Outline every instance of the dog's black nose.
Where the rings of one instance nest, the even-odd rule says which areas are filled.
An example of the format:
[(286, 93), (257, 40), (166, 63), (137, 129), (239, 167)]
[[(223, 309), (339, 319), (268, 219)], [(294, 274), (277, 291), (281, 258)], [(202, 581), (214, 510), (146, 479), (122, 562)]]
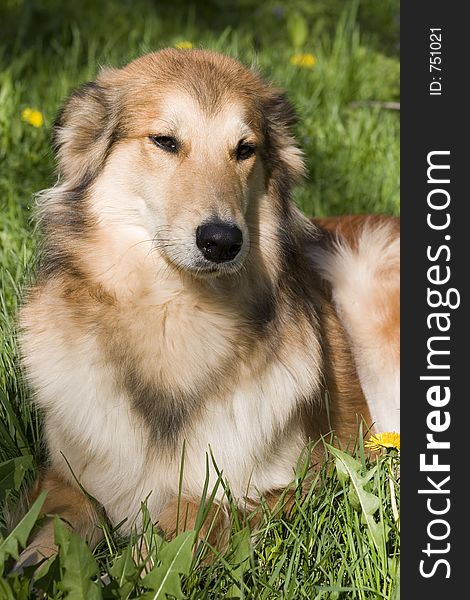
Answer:
[(234, 259), (240, 251), (243, 240), (242, 231), (235, 225), (229, 223), (217, 222), (215, 223), (208, 223), (198, 226), (196, 232), (196, 241), (197, 245), (206, 259), (217, 263), (230, 261)]

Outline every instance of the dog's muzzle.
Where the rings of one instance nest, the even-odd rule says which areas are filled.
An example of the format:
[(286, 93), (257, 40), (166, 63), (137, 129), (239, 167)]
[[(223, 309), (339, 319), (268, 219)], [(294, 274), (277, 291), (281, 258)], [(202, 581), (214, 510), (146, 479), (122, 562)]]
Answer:
[(232, 260), (239, 254), (243, 241), (243, 235), (241, 230), (234, 224), (217, 221), (203, 224), (197, 227), (196, 234), (196, 243), (204, 258), (212, 262), (219, 263), (227, 262)]

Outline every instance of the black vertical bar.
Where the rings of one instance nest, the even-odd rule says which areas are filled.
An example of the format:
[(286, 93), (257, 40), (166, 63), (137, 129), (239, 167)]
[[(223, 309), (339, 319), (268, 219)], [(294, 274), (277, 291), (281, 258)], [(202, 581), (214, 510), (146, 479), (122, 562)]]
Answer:
[[(464, 15), (465, 3), (428, 0), (424, 2), (401, 2), (401, 64), (402, 72), (401, 117), (402, 121), (401, 154), (402, 191), (401, 196), (402, 231), (402, 381), (401, 404), (402, 441), (402, 547), (401, 596), (405, 599), (423, 598), (433, 599), (470, 597), (467, 543), (470, 532), (470, 483), (467, 464), (469, 432), (466, 415), (470, 400), (466, 377), (470, 371), (470, 330), (468, 317), (470, 238), (467, 213), (470, 206), (466, 179), (470, 169), (470, 152), (466, 147), (469, 131), (469, 104), (465, 60), (467, 55), (468, 23)], [(427, 289), (439, 291), (454, 306), (460, 301), (459, 307), (429, 306)], [(431, 170), (428, 182), (428, 160), (451, 168)], [(429, 355), (428, 342), (433, 350), (450, 350), (450, 354)], [(431, 294), (430, 303), (439, 304), (439, 295)], [(438, 465), (435, 471), (426, 470), (433, 461)], [(445, 386), (449, 388), (450, 398), (445, 404)], [(435, 448), (427, 436), (443, 445)], [(449, 377), (449, 379), (420, 379), (420, 377)], [(429, 368), (428, 358), (438, 368)], [(444, 225), (450, 218), (449, 227), (433, 229)], [(420, 455), (424, 455), (423, 464), (420, 469)], [(437, 312), (443, 317), (429, 317)]]

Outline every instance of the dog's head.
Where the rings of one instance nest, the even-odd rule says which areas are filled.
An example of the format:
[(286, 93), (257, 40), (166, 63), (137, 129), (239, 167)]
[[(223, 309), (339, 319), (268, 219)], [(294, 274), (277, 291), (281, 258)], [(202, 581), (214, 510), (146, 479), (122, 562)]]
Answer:
[(250, 250), (250, 239), (256, 229), (260, 203), (273, 196), (288, 196), (288, 188), (303, 172), (301, 155), (292, 138), (291, 129), (295, 121), (294, 112), (285, 95), (234, 60), (209, 51), (165, 50), (137, 59), (123, 68), (103, 71), (94, 83), (87, 84), (72, 94), (57, 120), (54, 140), (61, 177), (71, 190), (83, 190), (93, 185), (93, 202), (98, 216), (108, 215), (110, 223), (141, 228), (168, 262), (178, 268), (198, 275), (229, 273), (239, 269)]

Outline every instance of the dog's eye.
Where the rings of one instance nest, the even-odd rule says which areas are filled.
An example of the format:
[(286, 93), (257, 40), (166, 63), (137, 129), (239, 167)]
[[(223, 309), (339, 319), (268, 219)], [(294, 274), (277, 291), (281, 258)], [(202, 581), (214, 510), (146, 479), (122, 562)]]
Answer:
[(167, 136), (162, 136), (152, 135), (148, 138), (159, 148), (168, 152), (172, 153), (176, 153), (178, 150), (178, 142), (174, 138)]
[(236, 154), (237, 160), (245, 160), (253, 156), (255, 153), (256, 147), (252, 144), (247, 142), (241, 141), (238, 145)]

